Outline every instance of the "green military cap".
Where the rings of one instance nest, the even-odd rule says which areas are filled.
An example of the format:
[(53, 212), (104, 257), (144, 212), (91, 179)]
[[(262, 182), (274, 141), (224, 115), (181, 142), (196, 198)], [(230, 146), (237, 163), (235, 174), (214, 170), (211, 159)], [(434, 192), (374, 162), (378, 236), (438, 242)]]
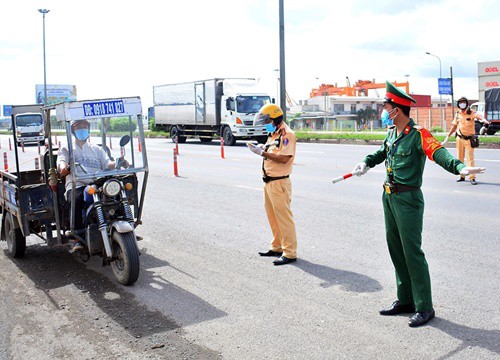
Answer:
[(384, 101), (385, 102), (398, 104), (404, 106), (410, 107), (412, 102), (415, 103), (417, 102), (411, 97), (403, 91), (402, 91), (394, 86), (393, 84), (388, 81), (386, 81), (386, 93)]

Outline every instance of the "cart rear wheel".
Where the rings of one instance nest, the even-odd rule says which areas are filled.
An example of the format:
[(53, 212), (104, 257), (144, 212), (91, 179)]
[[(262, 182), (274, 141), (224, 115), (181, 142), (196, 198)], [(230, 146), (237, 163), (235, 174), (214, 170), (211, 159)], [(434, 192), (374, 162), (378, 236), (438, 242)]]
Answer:
[(115, 277), (122, 284), (127, 286), (135, 283), (138, 279), (140, 267), (139, 258), (139, 254), (136, 243), (134, 234), (133, 232), (121, 233), (114, 231), (111, 241), (112, 252), (114, 261), (111, 262), (111, 267)]
[(4, 222), (7, 243), (8, 247), (8, 251), (11, 256), (15, 258), (20, 258), (25, 255), (26, 245), (26, 238), (24, 237), (20, 228), (16, 228), (17, 221), (10, 212), (7, 212)]

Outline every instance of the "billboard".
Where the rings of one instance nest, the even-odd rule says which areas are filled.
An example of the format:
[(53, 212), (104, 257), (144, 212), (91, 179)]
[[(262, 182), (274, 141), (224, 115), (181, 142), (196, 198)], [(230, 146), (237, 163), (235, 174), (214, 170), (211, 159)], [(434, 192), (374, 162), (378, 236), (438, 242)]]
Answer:
[[(51, 104), (68, 101), (77, 101), (76, 89), (76, 85), (51, 85), (47, 84), (47, 99), (46, 104)], [(37, 104), (44, 104), (44, 85), (37, 84), (35, 90), (35, 100)]]

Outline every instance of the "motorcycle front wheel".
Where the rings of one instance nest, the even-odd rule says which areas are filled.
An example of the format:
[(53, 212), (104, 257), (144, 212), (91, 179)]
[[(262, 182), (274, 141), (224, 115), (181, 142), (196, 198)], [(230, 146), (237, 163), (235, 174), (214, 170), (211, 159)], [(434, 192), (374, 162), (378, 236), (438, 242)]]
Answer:
[(113, 233), (111, 245), (114, 260), (111, 263), (111, 267), (115, 277), (119, 283), (126, 286), (134, 284), (138, 278), (140, 269), (139, 256), (139, 252), (136, 244), (135, 237), (133, 232), (121, 233), (114, 231)]

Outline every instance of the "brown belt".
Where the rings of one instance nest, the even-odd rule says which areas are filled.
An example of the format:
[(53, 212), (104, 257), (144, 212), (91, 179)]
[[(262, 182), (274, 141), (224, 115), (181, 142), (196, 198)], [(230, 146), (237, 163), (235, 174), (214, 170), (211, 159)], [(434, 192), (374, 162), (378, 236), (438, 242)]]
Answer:
[(262, 178), (265, 183), (269, 183), (268, 182), (282, 179), (289, 178), (289, 175), (286, 176), (276, 177), (265, 176)]
[(384, 189), (387, 194), (396, 194), (409, 191), (415, 191), (420, 189), (420, 187), (415, 187), (401, 184), (391, 183), (386, 182), (386, 183), (382, 184)]

